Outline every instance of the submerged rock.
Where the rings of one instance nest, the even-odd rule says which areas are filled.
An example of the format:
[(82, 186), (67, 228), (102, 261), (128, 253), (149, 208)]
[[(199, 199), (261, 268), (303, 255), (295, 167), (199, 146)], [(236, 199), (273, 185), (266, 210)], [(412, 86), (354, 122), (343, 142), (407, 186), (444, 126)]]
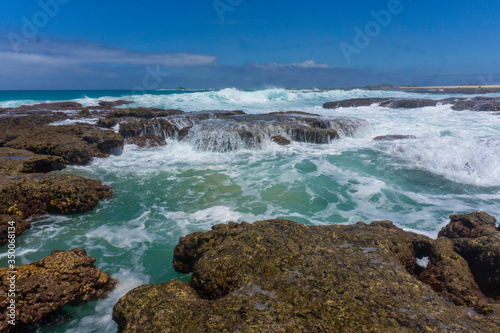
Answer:
[(150, 148), (167, 145), (166, 141), (164, 140), (162, 136), (153, 135), (149, 134), (149, 135), (140, 136), (136, 136), (126, 140), (125, 142), (128, 144), (133, 144), (139, 146), (137, 147), (146, 148)]
[[(196, 331), (213, 332), (233, 331), (246, 332), (303, 332), (376, 331), (399, 332), (430, 331), (452, 331), (497, 332), (500, 324), (500, 310), (498, 302), (480, 288), (467, 260), (456, 252), (457, 245), (447, 238), (431, 239), (425, 236), (403, 231), (388, 221), (378, 221), (368, 225), (361, 222), (355, 225), (308, 226), (285, 220), (270, 220), (253, 223), (232, 223), (214, 226), (210, 232), (197, 232), (181, 238), (174, 252), (174, 268), (181, 273), (193, 272), (190, 284), (174, 280), (161, 284), (143, 285), (129, 292), (114, 307), (113, 318), (118, 324), (119, 332), (192, 332)], [(485, 253), (497, 245), (473, 243)], [(498, 260), (490, 260), (489, 272), (493, 273), (500, 265)], [(487, 285), (494, 288), (496, 279)], [(425, 267), (419, 262), (429, 259)], [(466, 307), (475, 307), (476, 313)]]
[(291, 144), (291, 141), (288, 139), (280, 135), (275, 136), (271, 137), (271, 140), (279, 145), (281, 145), (282, 146)]
[(406, 139), (416, 139), (416, 137), (412, 135), (386, 135), (382, 136), (378, 136), (373, 139), (373, 140), (378, 141), (390, 141)]
[(133, 104), (134, 103), (133, 101), (121, 100), (117, 100), (115, 101), (99, 101), (98, 104), (103, 107), (110, 108), (117, 106), (129, 104)]
[[(13, 268), (0, 268), (0, 292), (2, 296), (0, 300), (0, 332), (20, 332), (29, 329), (29, 326), (33, 325), (53, 314), (60, 308), (68, 304), (75, 306), (91, 300), (95, 300), (105, 297), (115, 287), (117, 280), (111, 278), (109, 274), (103, 272), (94, 266), (95, 259), (88, 256), (84, 249), (74, 249), (70, 251), (52, 251), (51, 255), (37, 262)], [(10, 300), (7, 296), (10, 289), (10, 283), (9, 279), (12, 274), (8, 271), (15, 271), (15, 293), (16, 309), (15, 313), (16, 325), (8, 325), (8, 307)]]

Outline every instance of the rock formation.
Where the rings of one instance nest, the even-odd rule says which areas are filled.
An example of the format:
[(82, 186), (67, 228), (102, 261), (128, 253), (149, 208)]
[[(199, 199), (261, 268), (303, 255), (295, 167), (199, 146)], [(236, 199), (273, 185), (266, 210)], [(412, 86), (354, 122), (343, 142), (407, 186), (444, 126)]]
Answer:
[[(181, 239), (174, 252), (174, 268), (181, 273), (193, 272), (190, 284), (174, 280), (162, 284), (143, 285), (129, 292), (115, 305), (113, 315), (120, 332), (192, 332), (196, 331), (213, 332), (235, 331), (246, 332), (372, 332), (376, 331), (399, 332), (432, 331), (467, 332), (497, 332), (500, 324), (500, 307), (493, 290), (497, 290), (500, 248), (498, 240), (500, 232), (492, 229), (491, 218), (483, 214), (479, 218), (489, 224), (487, 235), (476, 238), (453, 238), (441, 237), (436, 240), (402, 230), (389, 221), (377, 221), (367, 225), (361, 222), (355, 225), (308, 226), (285, 220), (275, 220), (214, 226), (211, 231), (193, 233)], [(478, 212), (460, 217), (460, 221), (477, 220)], [(453, 225), (452, 230), (463, 230)]]
[[(75, 306), (91, 300), (96, 300), (104, 297), (115, 287), (117, 280), (111, 278), (109, 274), (103, 272), (94, 266), (95, 259), (88, 256), (84, 249), (74, 249), (70, 251), (52, 251), (51, 255), (46, 257), (40, 261), (18, 267), (8, 268), (0, 268), (0, 327), (0, 332), (19, 332), (28, 331), (29, 327), (54, 314), (56, 310), (66, 305), (71, 305)], [(15, 303), (16, 307), (15, 314), (16, 326), (8, 324), (8, 307), (12, 298), (7, 297), (10, 292), (10, 283), (8, 279), (13, 274), (9, 271), (15, 271)]]

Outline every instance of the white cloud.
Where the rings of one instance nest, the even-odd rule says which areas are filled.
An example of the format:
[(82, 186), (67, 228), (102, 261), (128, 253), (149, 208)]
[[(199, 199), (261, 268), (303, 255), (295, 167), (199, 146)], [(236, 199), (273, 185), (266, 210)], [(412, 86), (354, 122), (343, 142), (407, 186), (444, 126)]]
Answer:
[(44, 41), (37, 44), (30, 43), (19, 46), (21, 52), (15, 53), (8, 43), (0, 45), (0, 69), (3, 69), (14, 64), (27, 66), (30, 65), (36, 65), (52, 67), (61, 67), (91, 64), (125, 65), (179, 67), (190, 67), (212, 65), (216, 62), (218, 58), (212, 55), (200, 54), (184, 52), (140, 52), (94, 44), (80, 42), (48, 41)]
[(266, 70), (275, 70), (287, 68), (288, 69), (295, 69), (299, 68), (306, 69), (325, 69), (330, 67), (327, 63), (318, 63), (312, 60), (308, 60), (303, 62), (297, 63), (283, 63), (273, 62), (265, 64), (251, 63), (255, 67)]

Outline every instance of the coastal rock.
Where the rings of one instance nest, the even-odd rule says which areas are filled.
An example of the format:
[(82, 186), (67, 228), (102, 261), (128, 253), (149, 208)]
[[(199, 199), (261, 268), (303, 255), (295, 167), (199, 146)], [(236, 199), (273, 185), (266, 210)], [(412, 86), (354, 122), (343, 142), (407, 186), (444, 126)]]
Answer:
[(142, 148), (150, 148), (167, 145), (166, 141), (161, 136), (153, 135), (145, 135), (143, 136), (136, 136), (132, 138), (126, 140), (127, 145), (128, 144), (132, 144)]
[(64, 101), (66, 102), (61, 102), (43, 103), (31, 105), (24, 105), (19, 108), (21, 108), (33, 110), (78, 110), (82, 108), (82, 106), (80, 103), (68, 101)]
[(461, 101), (457, 101), (452, 107), (453, 110), (460, 111), (468, 110), (473, 111), (500, 111), (500, 98), (480, 97), (469, 99), (462, 99)]
[(283, 146), (291, 144), (291, 141), (288, 139), (280, 135), (275, 136), (271, 137), (271, 140), (279, 145)]
[[(448, 331), (496, 332), (500, 324), (500, 311), (498, 302), (482, 292), (472, 274), (467, 261), (454, 250), (455, 244), (448, 238), (433, 239), (401, 230), (389, 221), (377, 221), (369, 225), (360, 222), (355, 225), (308, 226), (285, 220), (270, 220), (253, 223), (232, 223), (212, 227), (212, 231), (194, 233), (182, 238), (174, 251), (174, 268), (181, 273), (193, 272), (190, 284), (174, 280), (158, 285), (144, 285), (129, 292), (114, 307), (113, 318), (118, 324), (119, 332), (175, 332), (218, 332), (229, 331), (252, 332), (292, 332), (385, 331), (389, 332)], [(461, 306), (474, 307), (480, 314)], [(418, 262), (426, 258), (429, 262), (425, 265)], [(490, 262), (498, 268), (499, 260)], [(487, 246), (486, 241), (477, 247)]]
[(471, 111), (500, 111), (500, 98), (496, 97), (477, 97), (473, 98), (450, 98), (438, 100), (428, 99), (413, 99), (391, 98), (360, 98), (324, 103), (323, 108), (328, 109), (335, 109), (343, 107), (354, 107), (369, 106), (374, 104), (378, 104), (382, 107), (395, 108), (405, 108), (409, 109), (440, 105), (446, 104), (450, 104), (452, 109), (458, 111), (470, 110)]
[(0, 173), (7, 175), (14, 175), (22, 173), (45, 173), (64, 169), (66, 165), (64, 161), (61, 157), (45, 155), (37, 155), (30, 151), (14, 149), (2, 147), (0, 150)]
[(99, 101), (98, 104), (103, 107), (110, 108), (117, 106), (129, 104), (135, 103), (133, 101), (121, 100), (117, 100), (115, 101)]
[(110, 118), (123, 118), (128, 117), (150, 119), (159, 117), (163, 117), (180, 114), (183, 114), (184, 112), (180, 110), (170, 109), (172, 110), (167, 110), (155, 108), (127, 108), (123, 109), (117, 109), (112, 111), (105, 117)]
[(323, 104), (323, 108), (328, 109), (346, 108), (351, 107), (356, 107), (369, 106), (374, 104), (378, 104), (382, 102), (384, 102), (388, 100), (387, 98), (354, 98), (356, 99), (351, 99), (333, 102), (328, 102)]
[(47, 214), (75, 214), (88, 212), (96, 206), (100, 200), (112, 197), (112, 190), (107, 186), (102, 184), (98, 181), (71, 175), (41, 174), (21, 174), (13, 176), (0, 175), (0, 246), (5, 244), (7, 240), (7, 224), (11, 221), (16, 221), (16, 237), (20, 236), (31, 225), (24, 219)]
[(20, 135), (15, 139), (7, 143), (8, 148), (23, 149), (39, 154), (58, 156), (62, 157), (67, 164), (83, 165), (88, 163), (95, 157), (106, 157), (110, 154), (121, 150), (124, 143), (123, 138), (118, 134), (109, 130), (100, 130), (90, 125), (84, 124), (77, 124), (73, 125), (66, 125), (56, 126), (46, 125), (34, 128)]
[[(0, 332), (17, 332), (28, 330), (30, 326), (35, 324), (54, 313), (58, 309), (66, 305), (76, 306), (88, 301), (103, 298), (115, 287), (117, 280), (111, 278), (109, 274), (103, 272), (94, 266), (95, 259), (88, 256), (84, 249), (75, 249), (68, 251), (52, 251), (51, 255), (37, 262), (13, 268), (0, 268), (0, 292), (2, 296), (0, 300)], [(15, 288), (16, 312), (15, 310), (16, 326), (8, 325), (8, 307), (10, 300), (7, 296), (10, 288), (9, 271), (16, 271)]]
[(442, 228), (438, 235), (440, 237), (446, 237), (451, 239), (462, 238), (476, 238), (493, 234), (500, 230), (496, 226), (496, 219), (492, 216), (483, 212), (476, 212), (468, 214), (456, 214), (450, 216), (451, 221), (449, 224)]
[(443, 228), (438, 235), (451, 239), (454, 245), (454, 251), (466, 259), (477, 283), (482, 292), (489, 297), (500, 300), (500, 227), (496, 228), (496, 219), (493, 217), (483, 212), (476, 212), (471, 214), (451, 215), (452, 223)]
[(392, 141), (406, 139), (416, 139), (416, 137), (412, 135), (386, 135), (382, 136), (378, 136), (373, 139), (373, 140), (378, 141)]
[(51, 114), (50, 115), (40, 116), (42, 115), (19, 116), (10, 116), (0, 117), (0, 128), (2, 129), (0, 132), (0, 147), (5, 145), (9, 142), (24, 134), (29, 132), (35, 128), (54, 122), (64, 120), (70, 117), (66, 115), (61, 113)]

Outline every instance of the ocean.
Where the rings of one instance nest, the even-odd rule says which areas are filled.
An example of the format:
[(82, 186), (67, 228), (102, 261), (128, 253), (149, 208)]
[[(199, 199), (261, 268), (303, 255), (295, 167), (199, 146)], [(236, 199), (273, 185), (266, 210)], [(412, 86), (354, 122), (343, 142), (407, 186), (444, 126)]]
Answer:
[[(472, 95), (441, 95), (385, 91), (347, 90), (295, 90), (273, 89), (247, 91), (225, 89), (216, 91), (156, 91), (133, 96), (129, 91), (0, 91), (0, 107), (12, 107), (50, 101), (75, 101), (87, 106), (96, 105), (99, 100), (129, 99), (135, 103), (125, 107), (152, 107), (190, 111), (213, 110), (240, 110), (253, 114), (281, 111), (301, 111), (336, 117), (353, 117), (368, 122), (352, 137), (344, 137), (325, 145), (293, 142), (290, 146), (280, 146), (266, 141), (257, 149), (238, 149), (228, 152), (216, 152), (200, 148), (189, 142), (168, 141), (168, 146), (146, 149), (127, 144), (121, 154), (104, 159), (97, 158), (88, 166), (71, 166), (60, 172), (94, 178), (112, 186), (115, 197), (101, 203), (96, 209), (86, 214), (71, 216), (46, 216), (32, 220), (32, 228), (17, 240), (18, 265), (39, 260), (56, 250), (83, 248), (96, 259), (96, 266), (121, 281), (107, 298), (75, 308), (67, 306), (59, 319), (59, 326), (42, 326), (38, 332), (114, 332), (117, 327), (111, 317), (113, 305), (129, 290), (142, 284), (166, 282), (171, 279), (189, 280), (190, 276), (176, 273), (172, 266), (173, 250), (179, 238), (193, 232), (210, 230), (212, 225), (234, 221), (252, 222), (265, 219), (284, 218), (305, 224), (352, 224), (358, 221), (390, 220), (400, 227), (434, 237), (449, 220), (449, 214), (483, 211), (500, 218), (500, 116), (490, 112), (453, 111), (448, 104), (414, 109), (392, 109), (375, 106), (328, 110), (322, 108), (322, 103), (352, 98), (372, 97), (430, 98), (468, 97)], [(390, 134), (414, 135), (416, 139), (389, 141), (374, 141), (373, 137)], [(0, 254), (0, 267), (7, 266), (6, 250)], [(500, 94), (488, 94), (497, 98)]]

